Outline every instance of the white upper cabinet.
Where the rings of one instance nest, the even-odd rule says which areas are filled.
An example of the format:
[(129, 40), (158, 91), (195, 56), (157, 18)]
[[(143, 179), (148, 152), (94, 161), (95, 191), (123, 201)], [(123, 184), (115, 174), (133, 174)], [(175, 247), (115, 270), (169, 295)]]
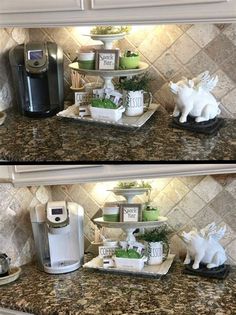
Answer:
[[(0, 165), (0, 183), (5, 182), (7, 182), (11, 180), (11, 167), (2, 165)], [(10, 167), (10, 171), (9, 173), (9, 169)]]
[(230, 1), (228, 0), (145, 0), (147, 1), (141, 0), (115, 0), (117, 1), (111, 0), (113, 1), (107, 0), (91, 0), (92, 9), (107, 9), (128, 8), (149, 7), (167, 6), (186, 5), (203, 4), (207, 4), (225, 2)]
[(68, 184), (88, 182), (110, 181), (117, 180), (140, 179), (183, 176), (217, 174), (236, 173), (236, 164), (153, 164), (107, 165), (75, 165), (18, 165), (9, 167), (12, 180), (15, 186), (46, 185)]
[(83, 10), (84, 6), (83, 5), (83, 0), (20, 0), (22, 1), (16, 0), (0, 0), (0, 13), (17, 13), (26, 12), (30, 13), (41, 12), (47, 12), (64, 11), (79, 10)]
[(193, 23), (204, 22), (219, 23), (236, 22), (236, 0), (128, 0), (33, 0), (0, 0), (0, 27), (14, 26), (29, 27), (66, 26), (78, 26), (108, 24), (108, 25), (131, 24), (153, 24), (176, 23)]

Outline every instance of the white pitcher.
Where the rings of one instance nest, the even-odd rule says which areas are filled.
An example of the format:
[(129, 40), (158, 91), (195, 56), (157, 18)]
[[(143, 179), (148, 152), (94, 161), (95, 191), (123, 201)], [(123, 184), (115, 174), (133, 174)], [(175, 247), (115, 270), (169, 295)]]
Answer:
[[(167, 258), (169, 250), (169, 246), (168, 245), (163, 243), (164, 242), (149, 242), (147, 243), (146, 244), (147, 248), (148, 264), (149, 265), (155, 265), (160, 264)], [(165, 254), (164, 251), (164, 245), (165, 247)]]
[[(144, 109), (148, 109), (148, 108), (152, 102), (152, 95), (150, 92), (146, 92), (142, 90), (138, 90), (140, 91), (124, 91), (124, 105), (126, 108), (125, 115), (128, 116), (138, 116), (143, 114), (144, 110)], [(144, 95), (147, 94), (148, 96), (148, 102), (146, 103), (144, 103)]]

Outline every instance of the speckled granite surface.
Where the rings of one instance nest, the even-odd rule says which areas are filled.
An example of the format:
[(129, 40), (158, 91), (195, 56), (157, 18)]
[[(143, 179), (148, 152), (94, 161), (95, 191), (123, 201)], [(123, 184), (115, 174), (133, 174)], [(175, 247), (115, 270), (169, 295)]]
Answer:
[(168, 113), (163, 108), (159, 108), (153, 116), (143, 127), (138, 130), (123, 129), (119, 127), (100, 125), (102, 124), (84, 123), (63, 118), (55, 117), (44, 119), (31, 119), (15, 113), (12, 108), (7, 111), (8, 116), (4, 125), (0, 126), (0, 160), (15, 161), (158, 161), (162, 160), (166, 161), (173, 160), (232, 160), (236, 159), (236, 125), (235, 120), (226, 119), (225, 127), (220, 130), (216, 136), (209, 136), (197, 134), (181, 130), (174, 129), (168, 126), (171, 120)]
[(102, 315), (122, 315), (136, 314), (167, 315), (171, 314), (176, 315), (203, 315), (207, 314), (230, 315), (236, 314), (236, 268), (232, 269), (227, 279), (221, 280), (201, 278), (188, 276), (181, 274), (182, 267), (177, 261), (172, 266), (168, 274), (158, 279), (151, 279), (120, 275), (116, 275), (94, 272), (82, 269), (65, 275), (49, 275), (42, 272), (38, 271), (35, 265), (25, 265), (20, 278), (14, 283), (1, 287), (0, 292), (0, 306), (17, 310), (27, 311), (36, 314), (59, 315), (70, 314), (93, 315), (97, 314)]

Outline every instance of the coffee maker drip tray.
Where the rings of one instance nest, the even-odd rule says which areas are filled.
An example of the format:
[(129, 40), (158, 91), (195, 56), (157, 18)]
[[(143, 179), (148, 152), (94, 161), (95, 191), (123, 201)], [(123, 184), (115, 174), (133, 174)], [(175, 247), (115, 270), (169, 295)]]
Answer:
[(81, 264), (80, 265), (80, 261), (70, 260), (66, 260), (68, 261), (59, 261), (53, 264), (53, 266), (52, 267), (50, 262), (44, 264), (44, 271), (51, 274), (58, 274), (70, 272), (75, 270), (79, 268)]

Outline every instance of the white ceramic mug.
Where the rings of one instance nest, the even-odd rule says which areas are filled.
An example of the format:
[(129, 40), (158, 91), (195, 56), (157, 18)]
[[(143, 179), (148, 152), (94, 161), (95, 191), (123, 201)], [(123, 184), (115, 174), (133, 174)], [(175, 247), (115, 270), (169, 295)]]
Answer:
[[(142, 90), (138, 91), (124, 91), (124, 95), (123, 100), (124, 98), (124, 104), (126, 108), (125, 115), (128, 116), (138, 116), (143, 114), (144, 110), (148, 108), (152, 102), (152, 95), (150, 92), (146, 92)], [(146, 103), (144, 103), (144, 95), (148, 95), (148, 102)]]
[[(164, 244), (163, 242), (148, 242), (147, 245), (147, 251), (148, 261), (148, 265), (153, 265), (160, 264), (167, 258), (168, 254), (169, 248), (168, 244)], [(165, 250), (165, 254), (164, 251), (164, 246), (166, 247)]]

